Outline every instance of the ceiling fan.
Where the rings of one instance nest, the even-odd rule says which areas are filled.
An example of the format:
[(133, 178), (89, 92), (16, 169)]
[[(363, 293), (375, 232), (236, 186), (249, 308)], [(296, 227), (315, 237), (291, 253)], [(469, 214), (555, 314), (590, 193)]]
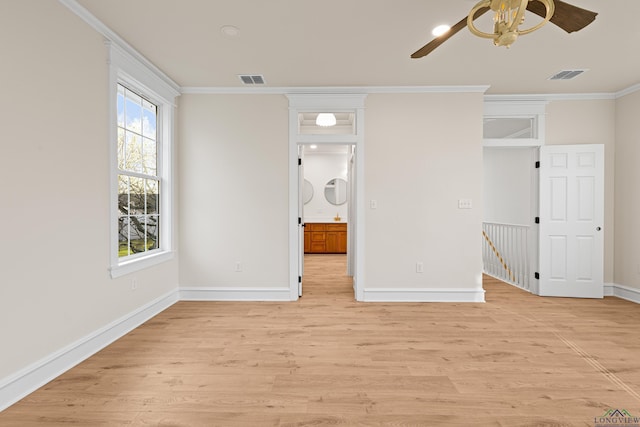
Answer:
[[(462, 29), (467, 26), (473, 34), (480, 37), (493, 39), (495, 45), (508, 47), (517, 39), (518, 35), (527, 34), (538, 29), (549, 21), (569, 33), (581, 30), (595, 20), (597, 13), (571, 5), (561, 0), (482, 0), (473, 7), (468, 15), (453, 26), (446, 32), (430, 42), (411, 55), (411, 59), (424, 57)], [(494, 29), (493, 33), (482, 32), (475, 27), (474, 21), (490, 10), (494, 13)], [(544, 18), (541, 22), (530, 28), (521, 31), (518, 27), (524, 22), (525, 10)]]

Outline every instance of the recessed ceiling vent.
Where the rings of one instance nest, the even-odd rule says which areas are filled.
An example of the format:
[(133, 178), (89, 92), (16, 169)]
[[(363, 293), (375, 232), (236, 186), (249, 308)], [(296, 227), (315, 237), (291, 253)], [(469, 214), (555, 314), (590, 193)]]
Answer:
[(264, 85), (265, 81), (264, 76), (260, 75), (239, 75), (239, 77), (244, 84), (247, 85)]
[(550, 80), (570, 80), (587, 71), (586, 69), (576, 69), (572, 70), (563, 70), (555, 74), (548, 79)]

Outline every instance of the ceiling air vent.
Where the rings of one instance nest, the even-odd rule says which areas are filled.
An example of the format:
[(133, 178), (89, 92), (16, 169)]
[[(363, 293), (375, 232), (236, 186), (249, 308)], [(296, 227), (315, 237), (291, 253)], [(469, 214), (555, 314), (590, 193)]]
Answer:
[(244, 84), (247, 85), (264, 85), (265, 83), (264, 76), (260, 75), (239, 75), (239, 77)]
[(550, 80), (570, 80), (587, 71), (586, 69), (577, 69), (573, 70), (563, 70), (555, 74), (548, 79)]

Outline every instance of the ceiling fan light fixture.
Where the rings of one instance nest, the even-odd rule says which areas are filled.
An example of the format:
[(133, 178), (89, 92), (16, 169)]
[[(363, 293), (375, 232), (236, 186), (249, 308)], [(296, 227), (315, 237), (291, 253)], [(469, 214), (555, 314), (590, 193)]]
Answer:
[[(553, 0), (536, 0), (544, 5), (546, 12), (541, 22), (530, 28), (522, 30), (518, 28), (524, 21), (524, 15), (530, 0), (481, 0), (471, 11), (467, 18), (467, 25), (470, 31), (475, 35), (479, 37), (493, 39), (495, 46), (504, 46), (508, 47), (516, 41), (519, 35), (527, 34), (537, 30), (547, 23), (551, 18), (555, 11), (555, 5)], [(494, 13), (494, 33), (488, 33), (478, 30), (474, 23), (475, 16), (477, 11), (488, 8)]]
[(330, 127), (336, 125), (337, 121), (335, 115), (332, 113), (319, 113), (316, 118), (316, 125), (323, 127)]

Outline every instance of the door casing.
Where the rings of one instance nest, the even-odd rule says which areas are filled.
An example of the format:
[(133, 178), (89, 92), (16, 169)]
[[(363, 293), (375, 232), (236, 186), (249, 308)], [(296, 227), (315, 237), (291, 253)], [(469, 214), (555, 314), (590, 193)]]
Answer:
[[(354, 144), (356, 154), (356, 174), (353, 178), (356, 184), (355, 193), (353, 200), (355, 214), (352, 219), (354, 223), (350, 225), (350, 231), (354, 239), (353, 246), (354, 252), (353, 275), (355, 300), (362, 301), (364, 297), (364, 288), (365, 284), (364, 269), (364, 234), (365, 220), (364, 161), (365, 157), (364, 136), (364, 102), (367, 94), (288, 94), (289, 104), (289, 262), (289, 280), (290, 298), (293, 302), (299, 298), (299, 278), (302, 274), (299, 264), (300, 257), (304, 250), (300, 237), (301, 227), (299, 223), (299, 199), (298, 144)], [(299, 130), (299, 114), (305, 112), (350, 112), (355, 114), (355, 132), (351, 134), (333, 134), (329, 135), (301, 134)]]

